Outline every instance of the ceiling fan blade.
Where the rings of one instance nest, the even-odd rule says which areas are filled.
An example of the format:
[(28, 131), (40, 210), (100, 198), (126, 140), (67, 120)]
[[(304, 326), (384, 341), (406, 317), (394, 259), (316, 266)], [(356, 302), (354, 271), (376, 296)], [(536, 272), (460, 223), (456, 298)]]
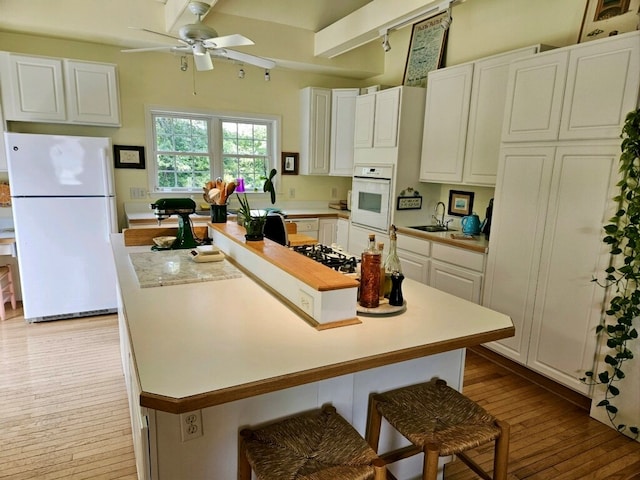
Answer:
[(197, 71), (204, 71), (213, 70), (214, 66), (210, 55), (208, 51), (203, 55), (193, 55), (194, 61), (195, 66)]
[(160, 32), (155, 31), (144, 28), (138, 27), (127, 27), (134, 30), (137, 30), (162, 36), (167, 37), (180, 42), (185, 43), (181, 38), (171, 35)]
[(170, 51), (177, 48), (184, 48), (181, 46), (159, 46), (157, 47), (149, 47), (145, 48), (129, 49), (121, 50), (121, 52), (126, 53), (146, 52), (151, 51), (164, 51), (162, 50)]
[(221, 48), (254, 45), (254, 42), (248, 38), (243, 36), (239, 34), (232, 34), (208, 39), (203, 42), (206, 47), (211, 48)]
[(212, 55), (239, 61), (243, 63), (254, 65), (263, 68), (267, 69), (271, 69), (275, 67), (276, 63), (274, 61), (260, 57), (240, 52), (234, 50), (224, 49), (215, 49), (212, 51)]

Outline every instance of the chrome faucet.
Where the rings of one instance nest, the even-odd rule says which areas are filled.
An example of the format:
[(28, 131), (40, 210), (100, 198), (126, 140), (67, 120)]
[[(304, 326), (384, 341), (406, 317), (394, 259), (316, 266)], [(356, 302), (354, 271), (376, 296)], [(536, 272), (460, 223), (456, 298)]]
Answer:
[[(445, 212), (446, 208), (444, 203), (440, 201), (436, 205), (435, 209), (435, 213), (432, 217), (437, 225), (441, 227), (445, 227), (445, 220), (444, 222)], [(442, 212), (440, 216), (440, 218), (438, 218), (440, 206), (442, 206)]]

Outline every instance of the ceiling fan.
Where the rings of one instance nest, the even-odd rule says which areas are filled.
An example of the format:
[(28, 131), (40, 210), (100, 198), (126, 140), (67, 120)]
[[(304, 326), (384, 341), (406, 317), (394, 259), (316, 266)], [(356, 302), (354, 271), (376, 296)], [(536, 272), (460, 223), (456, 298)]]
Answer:
[(198, 1), (192, 1), (189, 5), (189, 11), (195, 15), (197, 19), (195, 23), (182, 26), (178, 32), (178, 37), (140, 27), (139, 30), (171, 38), (179, 42), (178, 45), (121, 50), (127, 53), (153, 51), (168, 51), (186, 54), (193, 54), (195, 66), (198, 71), (213, 70), (212, 56), (233, 60), (267, 69), (275, 67), (275, 61), (229, 49), (231, 47), (254, 45), (253, 41), (239, 34), (221, 36), (212, 28), (202, 23), (202, 18), (210, 8), (208, 4)]

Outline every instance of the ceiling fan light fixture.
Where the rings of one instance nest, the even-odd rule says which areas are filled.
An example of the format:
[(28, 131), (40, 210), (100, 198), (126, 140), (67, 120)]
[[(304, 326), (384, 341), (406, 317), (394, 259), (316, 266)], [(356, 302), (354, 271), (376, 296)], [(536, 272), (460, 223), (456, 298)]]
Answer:
[(212, 60), (208, 52), (204, 52), (207, 54), (201, 55), (194, 55), (194, 62), (198, 71), (204, 71), (213, 70), (214, 68)]
[(194, 55), (199, 56), (203, 56), (207, 52), (205, 48), (201, 42), (194, 43), (193, 50)]

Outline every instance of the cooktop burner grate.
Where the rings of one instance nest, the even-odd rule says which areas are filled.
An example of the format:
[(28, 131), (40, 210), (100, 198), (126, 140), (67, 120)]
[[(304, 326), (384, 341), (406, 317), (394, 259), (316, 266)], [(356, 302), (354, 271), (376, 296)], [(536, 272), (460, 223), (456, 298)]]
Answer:
[(307, 245), (293, 246), (293, 250), (337, 271), (344, 273), (355, 273), (357, 269), (358, 259), (354, 256), (328, 246), (319, 244)]

